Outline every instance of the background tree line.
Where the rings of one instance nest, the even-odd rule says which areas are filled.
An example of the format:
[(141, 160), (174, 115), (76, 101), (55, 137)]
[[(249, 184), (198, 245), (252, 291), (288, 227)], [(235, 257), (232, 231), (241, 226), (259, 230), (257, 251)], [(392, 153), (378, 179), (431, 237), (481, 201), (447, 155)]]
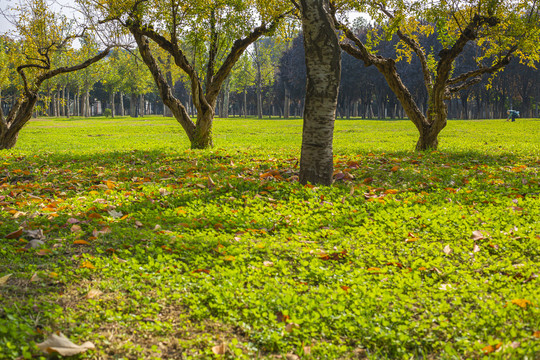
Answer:
[[(56, 77), (46, 82), (40, 93), (40, 102), (35, 115), (44, 116), (85, 116), (102, 115), (109, 109), (112, 116), (119, 115), (142, 116), (152, 114), (162, 114), (170, 116), (161, 99), (148, 70), (135, 53), (117, 49), (101, 62), (78, 72)], [(287, 43), (271, 38), (264, 38), (258, 41), (243, 55), (220, 92), (216, 112), (218, 117), (303, 117), (306, 76), (305, 61), (302, 34), (298, 33)], [(540, 70), (514, 60), (495, 76), (488, 87), (486, 81), (477, 84), (461, 92), (448, 101), (450, 119), (474, 119), (505, 118), (507, 109), (512, 108), (519, 110), (522, 117), (540, 117)], [(406, 116), (401, 105), (383, 77), (375, 68), (359, 66), (356, 59), (344, 52), (342, 59), (342, 72), (337, 111), (337, 118), (400, 119)], [(410, 89), (414, 89), (413, 96), (422, 107), (427, 106), (427, 92), (423, 86), (418, 59), (412, 58), (410, 62), (404, 60), (397, 63), (397, 67), (403, 81)], [(190, 114), (196, 114), (191, 97), (187, 79), (177, 73), (173, 81), (175, 95), (186, 103)], [(473, 67), (476, 52), (476, 44), (469, 44), (456, 63), (456, 72), (463, 72)], [(2, 87), (2, 111), (7, 114), (15, 100), (16, 84), (12, 82)], [(394, 56), (399, 39), (395, 35), (391, 40), (378, 44), (377, 51), (384, 56)], [(440, 45), (435, 34), (421, 39), (424, 47), (437, 49)], [(372, 27), (365, 23), (358, 22), (355, 32), (364, 39)], [(4, 37), (2, 43), (10, 41)]]

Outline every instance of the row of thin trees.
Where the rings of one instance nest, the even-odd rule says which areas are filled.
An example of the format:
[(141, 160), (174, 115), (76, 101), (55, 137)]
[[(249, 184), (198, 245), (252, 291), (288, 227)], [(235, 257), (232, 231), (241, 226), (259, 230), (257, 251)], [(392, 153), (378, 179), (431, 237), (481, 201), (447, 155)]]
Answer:
[[(259, 117), (280, 118), (303, 117), (306, 75), (302, 35), (300, 33), (286, 49), (279, 43), (263, 39), (264, 47), (278, 60), (265, 64), (265, 71), (271, 74), (271, 79), (267, 74), (265, 81), (258, 82), (256, 66), (246, 67), (244, 63), (234, 71), (229, 82), (223, 86), (217, 105), (216, 112), (219, 117)], [(489, 88), (487, 79), (463, 91), (447, 101), (450, 119), (484, 119), (505, 117), (507, 109), (513, 108), (520, 111), (522, 117), (540, 117), (540, 70), (525, 65), (516, 60), (512, 62), (491, 80)], [(383, 77), (376, 69), (359, 66), (358, 61), (348, 54), (342, 54), (342, 72), (337, 111), (337, 118), (398, 119), (406, 117), (403, 108)], [(83, 109), (86, 99), (99, 100), (102, 109), (114, 107), (114, 114), (134, 116), (152, 114), (164, 114), (170, 116), (156, 91), (151, 85), (141, 86), (150, 89), (144, 94), (126, 94), (119, 91), (112, 95), (99, 80), (90, 92), (89, 96), (81, 98), (76, 93), (71, 95), (72, 115), (89, 116)], [(403, 81), (414, 91), (413, 95), (423, 110), (427, 105), (427, 96), (418, 63), (413, 60), (411, 64), (404, 61), (397, 65)], [(176, 79), (175, 90), (177, 96), (185, 102), (190, 113), (195, 114), (188, 86), (183, 78)], [(380, 51), (391, 57), (398, 39), (384, 44)], [(48, 116), (66, 116), (68, 112), (56, 111), (61, 106), (49, 107)], [(473, 60), (474, 46), (470, 46), (462, 59)], [(465, 71), (470, 64), (465, 61), (457, 63), (456, 71)], [(245, 60), (257, 64), (258, 58), (248, 53)], [(429, 43), (431, 39), (424, 37), (425, 46), (436, 46), (437, 42)], [(99, 114), (96, 106), (93, 115)], [(360, 34), (363, 29), (356, 29)], [(114, 103), (110, 97), (115, 96)]]

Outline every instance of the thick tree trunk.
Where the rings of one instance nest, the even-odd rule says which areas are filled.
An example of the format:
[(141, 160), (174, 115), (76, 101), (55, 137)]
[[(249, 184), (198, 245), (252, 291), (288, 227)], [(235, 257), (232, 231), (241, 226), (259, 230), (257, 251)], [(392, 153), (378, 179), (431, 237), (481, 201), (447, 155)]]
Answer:
[(205, 149), (213, 147), (212, 127), (214, 115), (213, 111), (203, 113), (197, 113), (197, 124), (194, 130), (191, 134), (187, 134), (191, 142), (191, 149)]
[(437, 127), (426, 125), (420, 133), (419, 140), (417, 141), (416, 148), (417, 151), (436, 150), (438, 146), (438, 135), (442, 129), (438, 130)]
[(331, 185), (333, 174), (333, 134), (341, 69), (341, 52), (333, 21), (330, 15), (328, 0), (300, 0), (307, 75), (302, 144), (300, 166), (300, 181), (303, 185), (309, 182), (313, 184)]
[(34, 94), (21, 103), (18, 100), (14, 105), (7, 116), (7, 117), (0, 119), (0, 150), (9, 149), (13, 148), (16, 144), (19, 132), (31, 118), (35, 104), (37, 101), (37, 95)]

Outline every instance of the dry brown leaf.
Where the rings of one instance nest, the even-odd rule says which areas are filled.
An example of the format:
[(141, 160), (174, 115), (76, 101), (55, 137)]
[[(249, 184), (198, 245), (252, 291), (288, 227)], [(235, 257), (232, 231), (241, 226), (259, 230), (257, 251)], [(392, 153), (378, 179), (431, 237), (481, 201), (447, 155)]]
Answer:
[(119, 219), (125, 215), (121, 212), (114, 210), (110, 210), (109, 209), (108, 214), (115, 219)]
[(87, 299), (91, 299), (96, 298), (102, 295), (104, 293), (101, 291), (96, 289), (92, 289), (87, 293), (86, 297)]
[(287, 360), (300, 360), (300, 357), (294, 354), (289, 354), (291, 353), (287, 354), (286, 353), (285, 358)]
[(9, 275), (6, 275), (0, 278), (0, 286), (6, 284), (7, 280), (13, 275), (11, 274), (7, 274)]
[(446, 245), (443, 250), (443, 251), (446, 255), (450, 255), (448, 254), (452, 253), (452, 250), (449, 245)]
[(136, 220), (138, 221), (135, 221), (135, 226), (138, 228), (142, 227), (143, 225), (140, 221)]
[(473, 252), (475, 253), (480, 251), (480, 248), (476, 243), (473, 248)]
[(112, 231), (109, 226), (104, 226), (101, 230), (97, 231), (98, 236), (99, 234), (104, 235), (111, 233)]
[(165, 188), (160, 188), (159, 191), (160, 195), (163, 196), (167, 196), (171, 194), (172, 193)]
[(307, 355), (311, 355), (311, 346), (304, 346), (303, 349), (304, 354)]
[(63, 356), (71, 356), (79, 354), (91, 349), (95, 349), (94, 344), (90, 342), (86, 342), (81, 345), (77, 345), (72, 342), (66, 337), (62, 333), (58, 332), (57, 334), (53, 334), (47, 339), (44, 342), (36, 344), (42, 351), (48, 354), (58, 353)]
[(23, 233), (23, 229), (22, 228), (18, 230), (8, 234), (4, 237), (7, 239), (16, 239), (20, 237)]
[(40, 281), (41, 279), (37, 273), (34, 273), (31, 278), (30, 281), (33, 282)]
[(71, 228), (71, 232), (75, 233), (79, 232), (83, 231), (82, 230), (81, 226), (77, 225), (73, 225)]
[(285, 331), (289, 333), (290, 333), (295, 329), (299, 329), (300, 327), (301, 326), (295, 323), (288, 323), (285, 328)]
[(212, 347), (212, 352), (217, 355), (224, 355), (227, 351), (227, 347), (226, 343), (220, 343), (222, 344)]
[(264, 261), (263, 264), (265, 267), (270, 267), (274, 266), (274, 263), (270, 261)]
[(72, 243), (75, 245), (89, 245), (90, 243), (88, 241), (82, 240), (76, 240)]
[(477, 240), (481, 240), (485, 238), (484, 234), (480, 231), (476, 230), (472, 232), (471, 239), (476, 241)]

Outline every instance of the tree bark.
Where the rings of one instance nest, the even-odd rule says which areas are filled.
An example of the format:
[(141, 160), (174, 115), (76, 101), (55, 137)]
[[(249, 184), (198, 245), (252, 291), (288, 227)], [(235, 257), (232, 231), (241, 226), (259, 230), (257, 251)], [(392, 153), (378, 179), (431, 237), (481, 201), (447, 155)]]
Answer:
[(247, 112), (247, 91), (244, 87), (243, 96), (243, 115), (246, 119), (248, 115)]
[(111, 117), (114, 118), (115, 116), (115, 91), (111, 89), (109, 97), (110, 97)]
[(136, 95), (132, 93), (130, 96), (130, 116), (136, 118), (137, 116), (137, 99)]
[(120, 92), (120, 116), (125, 116), (124, 97), (124, 96), (123, 92)]
[(290, 94), (289, 90), (285, 85), (284, 92), (284, 107), (283, 116), (286, 120), (287, 119), (290, 117)]
[(229, 109), (230, 89), (230, 78), (228, 78), (224, 84), (223, 89), (223, 102), (222, 106), (223, 108), (223, 112), (224, 113), (220, 114), (222, 118), (228, 118), (229, 116)]
[(69, 118), (71, 114), (70, 107), (70, 93), (69, 89), (66, 89), (65, 100), (65, 114), (67, 118)]
[(341, 51), (330, 12), (328, 0), (301, 0), (300, 2), (307, 74), (306, 94), (305, 98), (303, 132), (300, 165), (300, 181), (303, 185), (308, 183), (326, 185), (332, 185), (333, 169), (333, 134), (341, 69)]
[(139, 96), (139, 117), (144, 117), (146, 114), (145, 101), (144, 96), (145, 95), (141, 94)]
[(262, 78), (261, 61), (259, 49), (257, 41), (254, 44), (256, 71), (256, 81), (257, 111), (258, 119), (263, 119), (262, 98)]

